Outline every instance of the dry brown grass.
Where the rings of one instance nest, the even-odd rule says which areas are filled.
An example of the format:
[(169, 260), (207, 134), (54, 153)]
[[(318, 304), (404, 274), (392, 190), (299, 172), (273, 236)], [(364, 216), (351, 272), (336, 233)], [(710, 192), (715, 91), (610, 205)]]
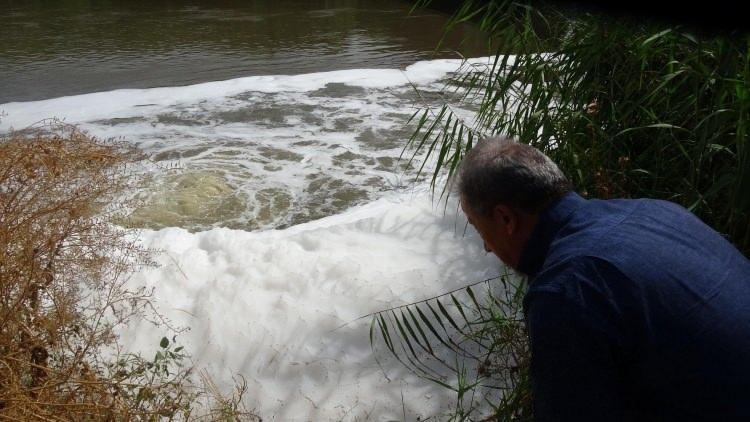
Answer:
[(129, 168), (133, 152), (120, 143), (94, 139), (70, 126), (46, 124), (32, 130), (0, 137), (0, 420), (140, 420), (197, 418), (196, 403), (211, 402), (213, 407), (203, 407), (203, 418), (233, 420), (254, 418), (241, 405), (242, 385), (231, 398), (221, 397), (211, 382), (194, 382), (189, 369), (183, 364), (187, 354), (164, 338), (155, 357), (148, 360), (132, 354), (120, 355), (113, 329), (145, 311), (149, 304), (149, 292), (128, 290), (125, 285), (129, 275), (139, 266), (150, 264), (148, 252), (140, 247), (128, 231), (110, 223), (124, 215), (124, 206), (118, 199), (139, 180)]

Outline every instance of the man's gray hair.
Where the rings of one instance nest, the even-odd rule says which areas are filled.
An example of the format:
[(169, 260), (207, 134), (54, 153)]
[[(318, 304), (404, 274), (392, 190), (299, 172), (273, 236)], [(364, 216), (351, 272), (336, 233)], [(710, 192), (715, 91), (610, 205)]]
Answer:
[(473, 211), (488, 217), (496, 205), (502, 204), (531, 213), (539, 212), (571, 190), (571, 184), (555, 163), (538, 149), (506, 137), (492, 137), (481, 140), (462, 160), (458, 175), (458, 189), (462, 199)]

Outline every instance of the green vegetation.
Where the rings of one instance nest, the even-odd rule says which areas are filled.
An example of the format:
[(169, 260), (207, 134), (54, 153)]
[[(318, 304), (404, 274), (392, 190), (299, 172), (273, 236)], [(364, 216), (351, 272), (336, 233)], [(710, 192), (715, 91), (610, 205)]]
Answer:
[[(475, 420), (483, 418), (494, 420), (525, 420), (531, 416), (531, 398), (527, 368), (529, 354), (522, 312), (523, 280), (510, 274), (504, 274), (434, 298), (379, 312), (373, 318), (370, 330), (370, 340), (376, 354), (383, 347), (402, 364), (419, 376), (436, 383), (454, 392), (456, 396), (453, 410), (448, 415), (433, 415), (440, 419), (461, 420)], [(484, 414), (487, 408), (493, 410), (488, 414)]]

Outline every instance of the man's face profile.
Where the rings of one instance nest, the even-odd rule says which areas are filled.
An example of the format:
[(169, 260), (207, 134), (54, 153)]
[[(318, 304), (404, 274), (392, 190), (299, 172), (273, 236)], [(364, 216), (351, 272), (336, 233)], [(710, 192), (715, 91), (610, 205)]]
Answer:
[(484, 247), (487, 252), (492, 252), (503, 262), (512, 268), (516, 268), (520, 257), (521, 250), (514, 238), (517, 231), (517, 226), (516, 215), (509, 207), (502, 205), (495, 206), (491, 215), (486, 216), (473, 210), (464, 200), (461, 200), (461, 206), (469, 222), (477, 231), (480, 235), (484, 243)]

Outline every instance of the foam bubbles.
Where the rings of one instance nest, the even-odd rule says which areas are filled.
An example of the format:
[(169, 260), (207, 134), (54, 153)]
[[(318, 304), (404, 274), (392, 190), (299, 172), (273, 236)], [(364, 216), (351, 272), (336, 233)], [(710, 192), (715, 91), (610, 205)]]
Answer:
[[(258, 76), (180, 87), (112, 91), (24, 103), (11, 103), (0, 106), (8, 114), (0, 122), (0, 129), (19, 128), (43, 118), (58, 117), (77, 124), (99, 137), (122, 137), (150, 155), (152, 160), (163, 167), (178, 167), (185, 174), (176, 176), (157, 167), (153, 170), (154, 180), (150, 191), (140, 193), (147, 204), (135, 214), (132, 224), (155, 229), (177, 225), (191, 230), (204, 230), (217, 227), (251, 230), (287, 227), (338, 213), (352, 206), (376, 199), (386, 192), (413, 183), (416, 171), (407, 165), (408, 160), (398, 160), (414, 127), (406, 127), (406, 122), (417, 107), (422, 106), (410, 83), (417, 84), (426, 96), (439, 102), (444, 78), (462, 63), (458, 60), (434, 60), (415, 63), (405, 69), (358, 69), (289, 76), (280, 75)], [(470, 121), (472, 110), (455, 109)], [(488, 59), (471, 59), (468, 64), (486, 63)]]
[[(251, 233), (221, 228), (194, 234), (178, 227), (143, 233), (145, 245), (164, 250), (157, 258), (162, 267), (149, 269), (137, 275), (132, 283), (154, 287), (159, 309), (174, 322), (192, 328), (177, 339), (193, 352), (198, 367), (206, 366), (224, 388), (235, 374), (240, 373), (249, 381), (248, 406), (257, 408), (265, 420), (364, 420), (368, 415), (376, 420), (403, 418), (401, 397), (403, 393), (408, 421), (446, 411), (452, 399), (448, 391), (406, 373), (397, 362), (384, 363), (382, 369), (373, 358), (368, 339), (369, 321), (360, 321), (338, 329), (343, 324), (371, 312), (425, 298), (499, 272), (497, 260), (482, 251), (480, 239), (472, 232), (462, 237), (465, 220), (450, 213), (444, 216), (441, 207), (434, 208), (427, 193), (391, 195), (348, 212), (286, 229)], [(164, 333), (145, 322), (131, 325), (121, 333), (125, 344), (150, 354)]]

